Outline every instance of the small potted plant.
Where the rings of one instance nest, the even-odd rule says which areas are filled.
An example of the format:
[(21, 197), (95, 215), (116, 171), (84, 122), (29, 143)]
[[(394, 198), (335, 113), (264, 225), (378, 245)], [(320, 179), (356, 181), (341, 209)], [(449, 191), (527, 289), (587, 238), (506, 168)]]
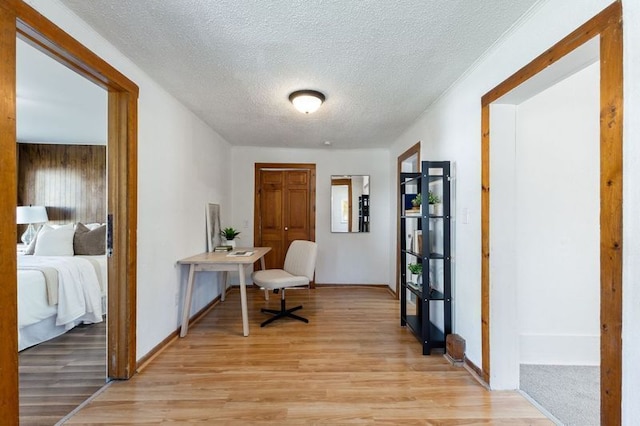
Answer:
[(240, 233), (241, 232), (236, 230), (232, 227), (228, 227), (221, 230), (221, 237), (227, 241), (222, 244), (227, 245), (235, 248), (236, 245), (234, 240)]
[(419, 194), (416, 194), (415, 198), (411, 200), (413, 206), (415, 207), (419, 207), (422, 203), (421, 197), (421, 193), (417, 193)]
[(441, 200), (434, 192), (430, 191), (429, 190), (428, 196), (429, 210), (429, 214), (435, 215), (439, 215), (441, 214), (440, 210), (441, 204), (440, 205)]
[(413, 207), (411, 210), (411, 212), (421, 211), (421, 203), (422, 205), (421, 193), (418, 193), (411, 201)]
[[(412, 281), (420, 287), (422, 283), (422, 271), (423, 271), (421, 263), (408, 263), (408, 268), (412, 275)], [(413, 276), (417, 276), (414, 281)]]

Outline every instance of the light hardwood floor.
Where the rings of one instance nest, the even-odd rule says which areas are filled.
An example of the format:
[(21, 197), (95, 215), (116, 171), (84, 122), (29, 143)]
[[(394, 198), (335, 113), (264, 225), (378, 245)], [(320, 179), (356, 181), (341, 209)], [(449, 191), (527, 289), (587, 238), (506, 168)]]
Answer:
[(278, 307), (280, 298), (272, 296), (269, 302), (264, 301), (260, 292), (249, 290), (250, 335), (243, 338), (238, 289), (231, 290), (227, 301), (219, 304), (197, 324), (190, 328), (187, 336), (172, 343), (138, 374), (128, 381), (113, 383), (65, 424), (148, 424), (171, 423), (230, 424), (387, 424), (466, 424), (536, 425), (553, 423), (516, 392), (488, 392), (464, 369), (450, 365), (441, 355), (422, 356), (420, 346), (410, 332), (400, 327), (398, 303), (386, 289), (349, 287), (287, 291), (288, 305), (304, 304), (300, 314), (310, 319), (309, 325), (288, 318), (260, 329), (259, 323), (267, 316), (258, 311), (262, 306)]
[(96, 324), (79, 326), (62, 335), (33, 347), (23, 350), (19, 355), (20, 424), (24, 426), (29, 425), (53, 425), (104, 386), (106, 379), (106, 322)]

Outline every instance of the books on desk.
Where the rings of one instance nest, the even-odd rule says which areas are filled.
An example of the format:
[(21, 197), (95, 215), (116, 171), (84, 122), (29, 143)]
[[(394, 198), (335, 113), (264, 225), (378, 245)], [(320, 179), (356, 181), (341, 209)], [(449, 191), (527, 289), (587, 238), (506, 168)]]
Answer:
[(226, 256), (233, 257), (245, 257), (253, 255), (253, 251), (241, 250), (236, 250), (231, 252)]
[(227, 252), (232, 250), (233, 248), (232, 246), (224, 245), (220, 246), (216, 246), (214, 249), (214, 252)]

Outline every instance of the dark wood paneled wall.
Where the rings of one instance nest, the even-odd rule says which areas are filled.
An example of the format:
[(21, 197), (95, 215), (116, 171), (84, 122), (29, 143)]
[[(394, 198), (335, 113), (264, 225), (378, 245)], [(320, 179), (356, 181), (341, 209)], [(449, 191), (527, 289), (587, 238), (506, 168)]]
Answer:
[(55, 223), (98, 222), (102, 223), (106, 221), (106, 146), (82, 145), (32, 144), (18, 143), (18, 205), (45, 205), (50, 222)]

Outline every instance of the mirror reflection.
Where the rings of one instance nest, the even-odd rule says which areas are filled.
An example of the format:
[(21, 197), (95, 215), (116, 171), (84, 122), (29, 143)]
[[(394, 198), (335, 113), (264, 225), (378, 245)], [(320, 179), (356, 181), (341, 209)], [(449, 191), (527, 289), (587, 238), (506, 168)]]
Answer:
[(370, 220), (369, 214), (370, 194), (369, 182), (370, 180), (368, 175), (335, 175), (331, 177), (331, 232), (340, 233), (357, 232), (369, 232)]

